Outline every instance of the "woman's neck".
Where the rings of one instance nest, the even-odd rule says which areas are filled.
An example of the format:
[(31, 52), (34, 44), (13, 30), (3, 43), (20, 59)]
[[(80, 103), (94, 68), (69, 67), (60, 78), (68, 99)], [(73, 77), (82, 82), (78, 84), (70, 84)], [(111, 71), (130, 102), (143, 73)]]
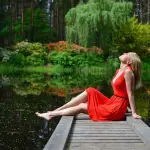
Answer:
[(120, 71), (125, 69), (128, 65), (123, 63), (121, 63), (120, 66)]

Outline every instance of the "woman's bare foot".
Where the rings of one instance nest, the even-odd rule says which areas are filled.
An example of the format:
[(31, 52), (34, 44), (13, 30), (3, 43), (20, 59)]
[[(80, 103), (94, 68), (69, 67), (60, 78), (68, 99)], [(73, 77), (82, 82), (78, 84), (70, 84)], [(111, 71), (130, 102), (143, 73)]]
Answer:
[(43, 118), (47, 120), (50, 120), (52, 117), (48, 114), (50, 113), (42, 113), (36, 112), (35, 114), (39, 117)]

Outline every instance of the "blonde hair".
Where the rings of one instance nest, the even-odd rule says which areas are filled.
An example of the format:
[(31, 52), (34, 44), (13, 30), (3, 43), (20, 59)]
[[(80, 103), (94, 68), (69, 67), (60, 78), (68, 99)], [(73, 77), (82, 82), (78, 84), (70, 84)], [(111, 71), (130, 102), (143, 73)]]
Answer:
[(141, 87), (142, 84), (141, 79), (141, 62), (140, 58), (137, 54), (133, 52), (130, 52), (128, 53), (130, 58), (131, 58), (132, 64), (131, 62), (132, 69), (134, 73), (135, 77), (135, 87), (136, 89)]

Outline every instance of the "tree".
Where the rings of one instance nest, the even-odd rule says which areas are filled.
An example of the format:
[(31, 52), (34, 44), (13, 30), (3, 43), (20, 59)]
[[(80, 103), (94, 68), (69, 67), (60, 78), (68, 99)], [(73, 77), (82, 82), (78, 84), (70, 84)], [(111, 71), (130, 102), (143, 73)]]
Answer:
[(150, 0), (148, 0), (148, 5), (147, 18), (147, 22), (150, 22)]
[(102, 48), (105, 52), (106, 53), (108, 53), (109, 45), (110, 47), (111, 37), (113, 32), (118, 30), (122, 25), (127, 24), (128, 24), (129, 20), (129, 15), (132, 9), (132, 3), (130, 2), (117, 2), (114, 0), (90, 0), (86, 5), (82, 2), (75, 8), (70, 9), (66, 16), (66, 37), (68, 42), (80, 44), (81, 46), (88, 47), (94, 45), (95, 45)]
[(22, 11), (21, 15), (22, 13), (21, 17), (22, 29), (22, 41), (24, 38), (24, 0), (22, 0)]

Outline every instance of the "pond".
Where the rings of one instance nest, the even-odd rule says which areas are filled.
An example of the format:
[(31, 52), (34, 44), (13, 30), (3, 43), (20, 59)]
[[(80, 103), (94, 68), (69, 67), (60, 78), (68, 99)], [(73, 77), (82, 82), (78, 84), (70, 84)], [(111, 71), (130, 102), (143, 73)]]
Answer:
[[(43, 119), (36, 117), (35, 113), (36, 111), (43, 112), (54, 109), (62, 105), (68, 101), (73, 97), (77, 95), (89, 87), (93, 87), (99, 90), (104, 94), (110, 98), (113, 93), (110, 82), (112, 77), (114, 74), (114, 70), (97, 71), (93, 70), (82, 70), (78, 69), (68, 73), (62, 72), (54, 74), (50, 73), (28, 72), (21, 71), (7, 74), (2, 74), (0, 80), (1, 81), (0, 94), (0, 149), (5, 150), (13, 149), (18, 150), (41, 150), (44, 146), (50, 137), (58, 123), (60, 119), (60, 117), (47, 121)], [(150, 126), (150, 97), (149, 93), (150, 85), (149, 86), (150, 80), (147, 72), (142, 73), (145, 74), (143, 82), (143, 87), (135, 92), (137, 111), (142, 116), (144, 121)]]

